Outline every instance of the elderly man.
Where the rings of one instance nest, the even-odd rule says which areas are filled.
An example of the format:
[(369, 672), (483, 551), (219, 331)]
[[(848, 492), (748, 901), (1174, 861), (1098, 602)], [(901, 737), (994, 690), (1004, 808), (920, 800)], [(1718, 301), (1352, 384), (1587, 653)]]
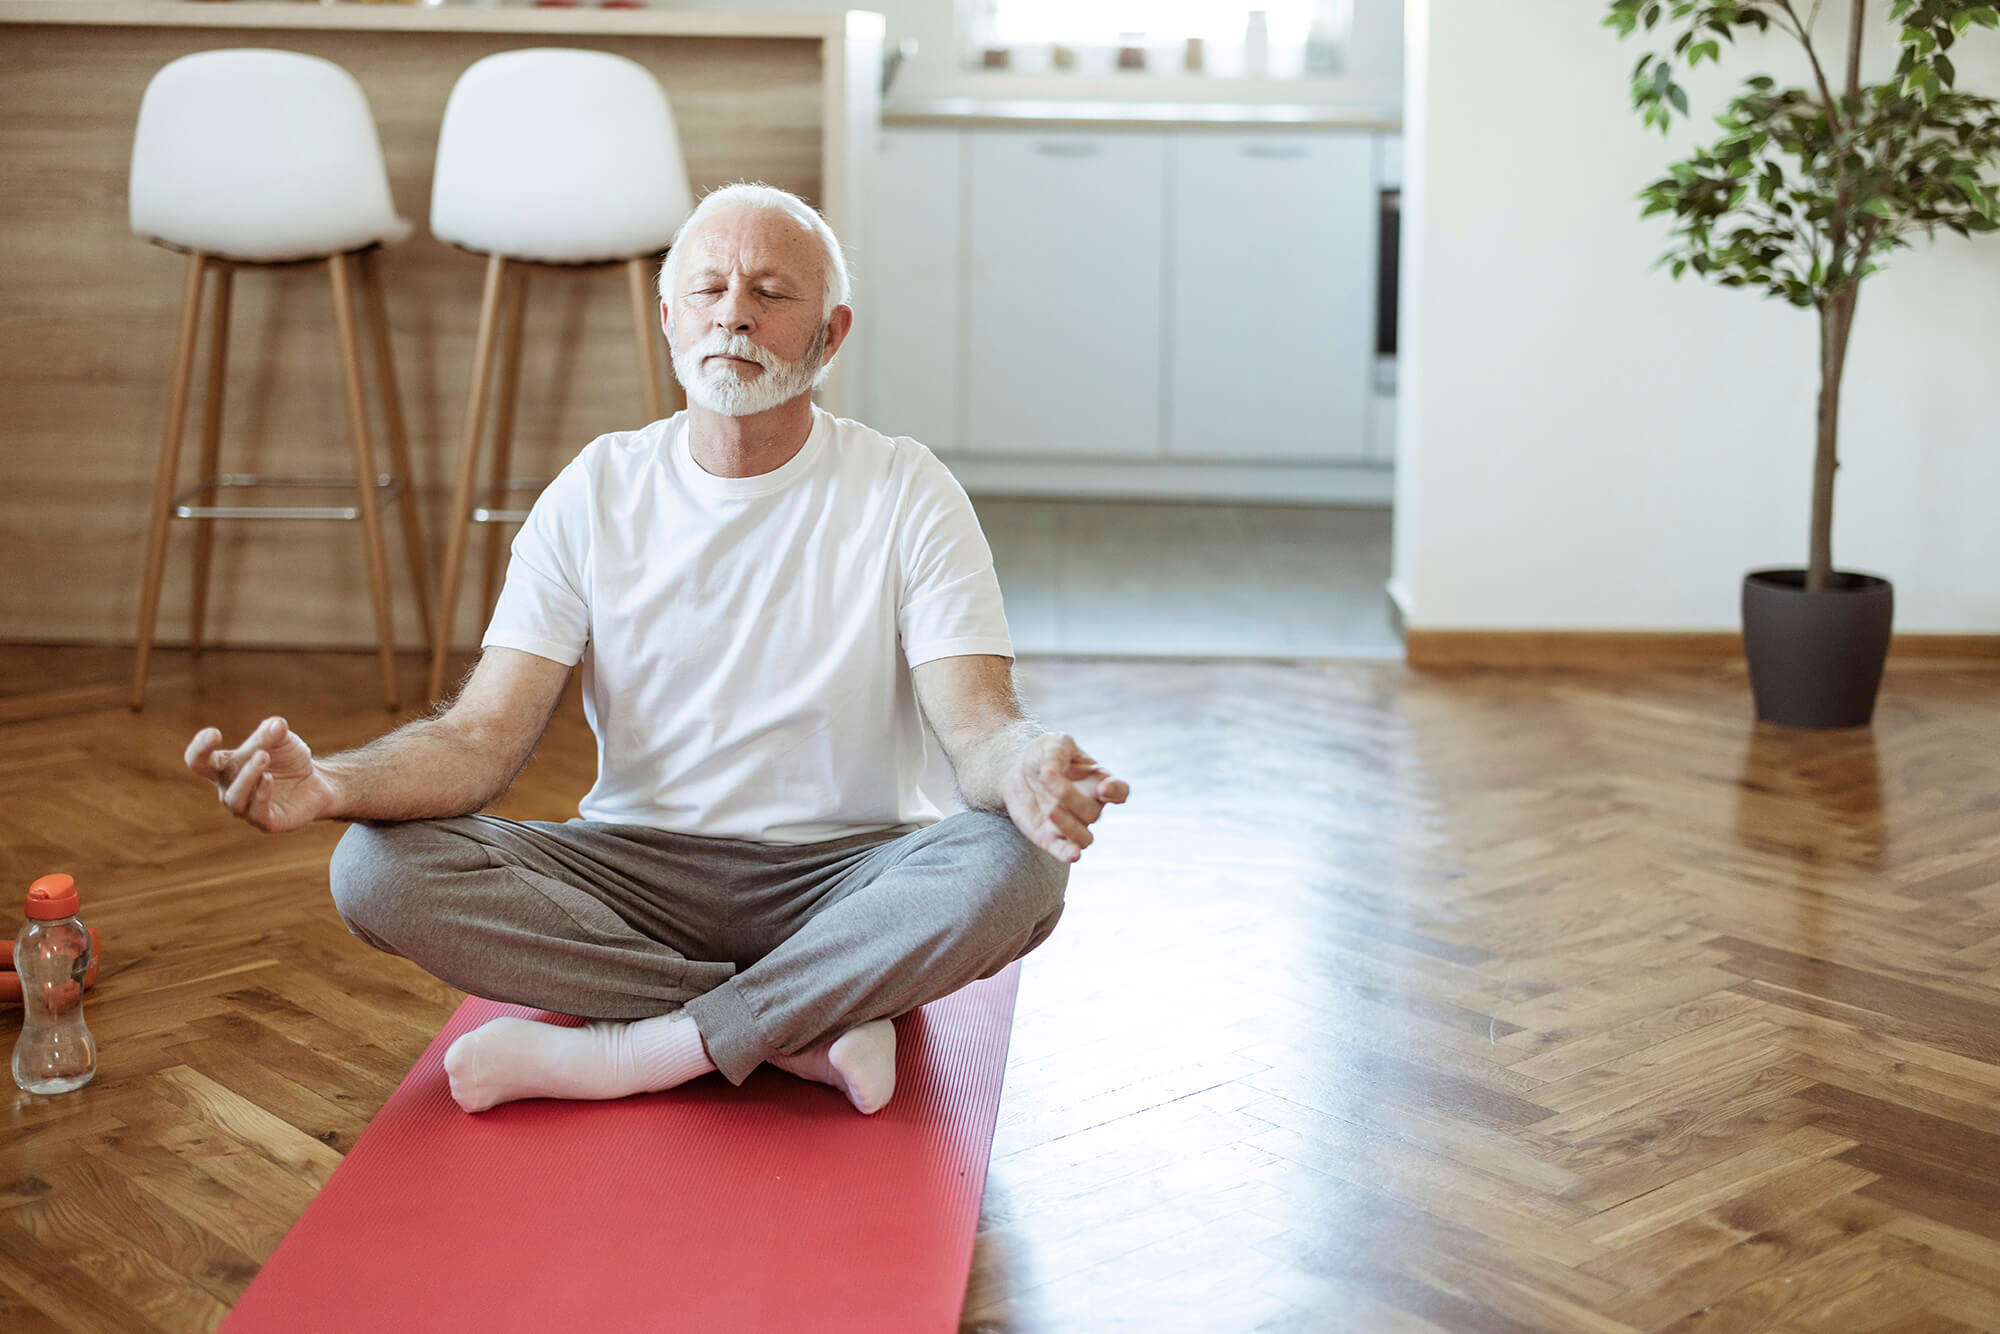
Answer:
[[(709, 193), (679, 230), (660, 273), (661, 321), (690, 407), (670, 419), (596, 438), (542, 492), (520, 532), (479, 662), (449, 706), (352, 751), (321, 760), (276, 716), (229, 749), (213, 727), (195, 735), (185, 757), (233, 814), (270, 833), (325, 819), (350, 821), (330, 864), (332, 899), (351, 932), (474, 995), (589, 1017), (577, 1029), (501, 1017), (459, 1037), (444, 1058), (454, 1099), (470, 1113), (525, 1096), (602, 1099), (671, 1087), (715, 1069), (739, 1086), (762, 1061), (839, 1089), (862, 1114), (877, 1111), (894, 1093), (894, 1017), (999, 971), (1043, 942), (1061, 916), (1069, 867), (1093, 840), (1088, 826), (1130, 790), (1072, 742), (1024, 717), (1011, 680), (1012, 649), (989, 549), (964, 491), (924, 445), (829, 415), (809, 397), (853, 325), (845, 258), (825, 220), (795, 195), (743, 184)], [(477, 813), (508, 788), (536, 747), (578, 662), (599, 772), (573, 820), (519, 822)], [(918, 708), (943, 746), (967, 809), (943, 818), (916, 786), (926, 755)]]

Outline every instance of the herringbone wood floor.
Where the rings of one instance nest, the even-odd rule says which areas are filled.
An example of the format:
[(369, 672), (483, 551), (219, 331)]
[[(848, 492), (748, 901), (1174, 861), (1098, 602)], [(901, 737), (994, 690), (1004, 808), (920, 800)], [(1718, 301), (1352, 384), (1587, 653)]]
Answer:
[[(1872, 732), (1794, 733), (1752, 725), (1741, 669), (1644, 674), (1413, 674), (1399, 665), (1047, 660), (1022, 664), (1031, 705), (1135, 785), (1074, 872), (1064, 923), (1027, 961), (964, 1324), (976, 1330), (1950, 1330), (2000, 1327), (2000, 674), (1891, 671)], [(348, 934), (332, 912), (323, 871), (339, 825), (268, 839), (230, 820), (179, 759), (187, 737), (211, 721), (235, 736), (277, 711), (324, 753), (383, 731), (369, 655), (163, 654), (143, 716), (122, 707), (122, 654), (0, 650), (0, 886), (69, 868), (109, 955), (85, 1009), (103, 1052), (98, 1080), (74, 1096), (12, 1099), (0, 1155), (0, 1324), (11, 1331), (213, 1328), (461, 996)], [(594, 755), (574, 697), (500, 813), (562, 819), (589, 782)]]

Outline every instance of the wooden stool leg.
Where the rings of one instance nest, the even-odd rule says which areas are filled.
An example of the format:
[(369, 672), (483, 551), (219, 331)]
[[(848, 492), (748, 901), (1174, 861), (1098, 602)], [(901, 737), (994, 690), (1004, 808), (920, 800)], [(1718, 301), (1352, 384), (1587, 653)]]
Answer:
[(393, 629), (389, 599), (387, 564), (377, 500), (376, 472), (362, 381), (353, 289), (345, 254), (335, 254), (328, 258), (345, 383), (351, 437), (380, 650), (386, 705), (391, 712), (399, 708)]
[[(508, 295), (494, 435), (495, 439), (490, 478), (495, 489), (504, 484), (509, 475), (518, 388), (526, 294), (530, 272), (527, 266), (517, 265), (512, 268)], [(482, 616), (489, 619), (496, 600), (503, 563), (503, 525), (487, 522), (482, 585)]]
[[(205, 480), (217, 476), (232, 295), (233, 265), (218, 260), (209, 266), (215, 274), (212, 326), (204, 418), (203, 445), (199, 476)], [(194, 565), (189, 637), (191, 656), (197, 660), (202, 653), (212, 550), (214, 518), (197, 517), (195, 523)], [(199, 505), (212, 506), (216, 501), (216, 487), (204, 486), (199, 495)]]
[(427, 687), (428, 700), (435, 701), (442, 696), (464, 557), (479, 443), (481, 438), (501, 286), (507, 266), (504, 256), (490, 255), (486, 273), (466, 417), (466, 425), (452, 503), (446, 521), (448, 526), (446, 554), (432, 647), (432, 657)]
[(197, 336), (205, 265), (204, 255), (197, 253), (189, 255), (166, 420), (159, 456), (143, 586), (131, 701), (133, 711), (143, 707), (148, 664), (157, 615), (166, 544)]
[(412, 469), (389, 335), (385, 302), (375, 250), (360, 252), (359, 266), (369, 312), (374, 356), (385, 413), (393, 469), (403, 479), (399, 515), (417, 601), (418, 621), (427, 647), (432, 618), (427, 561), (422, 537), (417, 479)]
[(650, 333), (657, 325), (658, 301), (649, 288), (645, 262), (633, 257), (626, 264), (635, 327), (636, 345), (643, 385), (648, 422), (667, 416), (660, 378), (658, 355)]

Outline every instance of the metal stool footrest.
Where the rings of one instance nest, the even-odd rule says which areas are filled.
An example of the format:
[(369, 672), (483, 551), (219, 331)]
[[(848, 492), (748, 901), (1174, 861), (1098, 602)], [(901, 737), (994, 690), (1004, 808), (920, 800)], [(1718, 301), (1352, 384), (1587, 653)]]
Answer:
[[(220, 474), (192, 485), (174, 497), (172, 512), (174, 518), (203, 518), (330, 519), (353, 520), (361, 517), (360, 505), (307, 506), (285, 505), (201, 505), (188, 503), (208, 488), (281, 487), (358, 489), (359, 483), (354, 476)], [(389, 474), (376, 474), (375, 485), (383, 503), (394, 500), (403, 490), (404, 480)]]
[(524, 522), (530, 513), (528, 508), (501, 507), (497, 502), (498, 497), (510, 492), (527, 491), (541, 492), (553, 478), (510, 478), (487, 489), (484, 502), (471, 510), (470, 521), (478, 523), (509, 522)]

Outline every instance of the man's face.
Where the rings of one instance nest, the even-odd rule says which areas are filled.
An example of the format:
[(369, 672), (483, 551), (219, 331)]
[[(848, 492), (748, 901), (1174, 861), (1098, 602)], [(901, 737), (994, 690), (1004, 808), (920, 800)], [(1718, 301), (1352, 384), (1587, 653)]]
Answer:
[(827, 324), (820, 318), (824, 294), (824, 260), (817, 242), (797, 221), (775, 211), (745, 208), (718, 212), (681, 240), (681, 251), (672, 270), (674, 285), (671, 309), (663, 302), (662, 315), (676, 373), (692, 402), (724, 415), (741, 416), (761, 412), (808, 392), (827, 354)]

